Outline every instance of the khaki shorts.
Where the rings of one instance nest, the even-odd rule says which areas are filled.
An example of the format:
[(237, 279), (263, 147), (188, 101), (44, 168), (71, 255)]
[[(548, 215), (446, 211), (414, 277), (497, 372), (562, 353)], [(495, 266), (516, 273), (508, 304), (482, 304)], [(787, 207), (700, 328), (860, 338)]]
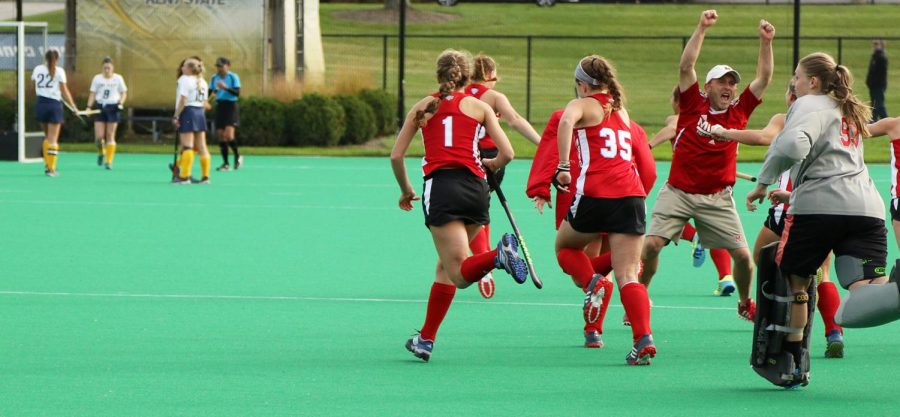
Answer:
[(748, 246), (732, 195), (732, 188), (728, 187), (715, 194), (695, 194), (687, 193), (666, 183), (659, 191), (653, 209), (649, 229), (646, 235), (661, 237), (677, 243), (686, 222), (693, 217), (701, 245), (707, 248), (720, 248), (731, 249), (744, 248)]

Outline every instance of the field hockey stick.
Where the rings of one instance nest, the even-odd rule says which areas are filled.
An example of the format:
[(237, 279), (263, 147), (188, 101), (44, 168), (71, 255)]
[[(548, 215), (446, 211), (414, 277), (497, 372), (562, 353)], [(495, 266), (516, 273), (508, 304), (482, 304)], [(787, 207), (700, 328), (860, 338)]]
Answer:
[(736, 177), (742, 179), (747, 180), (752, 182), (756, 182), (757, 178), (749, 174), (744, 173), (740, 172), (736, 172)]
[(81, 112), (80, 112), (73, 106), (68, 103), (64, 100), (62, 100), (62, 101), (67, 108), (76, 116), (81, 123), (82, 125), (87, 126), (87, 122), (86, 121), (82, 116)]
[(485, 169), (490, 183), (496, 192), (499, 200), (510, 222), (514, 232), (514, 235), (523, 253), (531, 279), (536, 288), (541, 289), (543, 284), (539, 277), (537, 276), (530, 253), (527, 247), (522, 234), (508, 205), (506, 198), (494, 177), (493, 173), (489, 170)]

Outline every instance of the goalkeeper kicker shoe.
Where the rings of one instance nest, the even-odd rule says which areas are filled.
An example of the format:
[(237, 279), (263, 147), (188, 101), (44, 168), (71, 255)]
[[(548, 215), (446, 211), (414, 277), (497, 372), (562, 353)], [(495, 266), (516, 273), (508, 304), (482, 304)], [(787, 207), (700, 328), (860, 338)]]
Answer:
[(495, 267), (499, 269), (503, 269), (511, 275), (517, 283), (521, 284), (525, 282), (527, 278), (527, 267), (523, 259), (520, 258), (517, 251), (517, 241), (513, 235), (506, 233), (502, 237), (497, 247), (497, 253), (495, 259)]

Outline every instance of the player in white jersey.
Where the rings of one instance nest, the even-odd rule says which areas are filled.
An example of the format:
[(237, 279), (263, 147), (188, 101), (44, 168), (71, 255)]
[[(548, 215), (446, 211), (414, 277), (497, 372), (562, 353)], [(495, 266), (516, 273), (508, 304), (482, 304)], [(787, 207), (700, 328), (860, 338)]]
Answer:
[(105, 157), (105, 166), (107, 170), (111, 169), (116, 149), (115, 135), (117, 126), (120, 119), (120, 112), (127, 97), (127, 87), (122, 76), (114, 72), (112, 58), (107, 56), (102, 60), (102, 73), (95, 75), (91, 84), (87, 107), (92, 108), (95, 104), (100, 113), (94, 118), (95, 141), (98, 147), (98, 165), (104, 165), (104, 155)]
[(199, 59), (192, 57), (185, 60), (181, 68), (181, 75), (178, 80), (175, 112), (173, 116), (173, 123), (178, 129), (182, 150), (181, 156), (179, 160), (178, 174), (172, 183), (187, 184), (191, 183), (191, 169), (195, 152), (200, 155), (202, 173), (201, 184), (209, 184), (210, 155), (206, 145), (206, 121), (204, 112), (208, 96), (208, 87), (203, 78), (203, 64)]
[(58, 140), (63, 119), (62, 99), (66, 99), (72, 109), (78, 110), (66, 85), (66, 75), (64, 69), (56, 65), (59, 58), (59, 51), (51, 49), (45, 53), (45, 64), (37, 65), (33, 71), (31, 78), (35, 83), (35, 91), (37, 96), (36, 113), (37, 119), (42, 125), (45, 135), (45, 139), (43, 143), (43, 154), (45, 165), (45, 175), (53, 177), (59, 176), (56, 169), (59, 149)]

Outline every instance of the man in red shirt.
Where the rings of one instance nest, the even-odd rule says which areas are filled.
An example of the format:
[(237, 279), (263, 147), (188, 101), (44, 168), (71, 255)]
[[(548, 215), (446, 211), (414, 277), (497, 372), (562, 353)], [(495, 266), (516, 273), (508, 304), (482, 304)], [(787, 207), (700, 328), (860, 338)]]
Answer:
[(736, 96), (737, 86), (741, 79), (739, 73), (727, 65), (717, 65), (707, 72), (702, 94), (694, 68), (707, 30), (717, 22), (718, 16), (714, 9), (702, 12), (699, 23), (686, 46), (680, 61), (679, 88), (680, 94), (678, 122), (674, 141), (672, 166), (667, 183), (660, 189), (653, 211), (649, 229), (644, 243), (642, 257), (644, 268), (640, 280), (645, 286), (649, 284), (658, 267), (658, 256), (662, 248), (671, 241), (677, 242), (685, 223), (693, 217), (702, 246), (709, 248), (724, 248), (730, 252), (735, 264), (733, 273), (739, 292), (738, 315), (752, 322), (755, 314), (755, 305), (750, 297), (750, 287), (753, 271), (753, 262), (732, 195), (732, 187), (735, 182), (737, 143), (714, 140), (710, 133), (711, 126), (716, 125), (732, 129), (743, 129), (753, 110), (760, 104), (763, 94), (771, 81), (773, 70), (772, 42), (775, 30), (769, 22), (761, 20), (758, 28), (760, 45), (756, 77), (740, 95)]

